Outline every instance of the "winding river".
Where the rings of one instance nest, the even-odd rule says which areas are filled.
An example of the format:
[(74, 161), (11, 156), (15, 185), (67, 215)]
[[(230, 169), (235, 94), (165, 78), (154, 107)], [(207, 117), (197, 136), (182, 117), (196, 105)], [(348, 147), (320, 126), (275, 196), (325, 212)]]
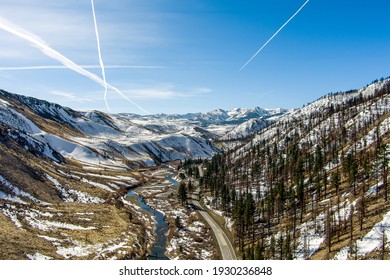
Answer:
[[(141, 208), (147, 211), (152, 214), (156, 222), (155, 232), (157, 236), (157, 241), (152, 247), (150, 256), (147, 258), (149, 259), (170, 260), (164, 254), (166, 250), (166, 234), (169, 228), (169, 226), (165, 220), (164, 215), (160, 212), (152, 208), (144, 202), (143, 198), (138, 194), (133, 191), (135, 189), (128, 191), (127, 196), (136, 196)], [(172, 184), (172, 186), (177, 186), (179, 182), (173, 179), (174, 174), (171, 174), (166, 177)]]

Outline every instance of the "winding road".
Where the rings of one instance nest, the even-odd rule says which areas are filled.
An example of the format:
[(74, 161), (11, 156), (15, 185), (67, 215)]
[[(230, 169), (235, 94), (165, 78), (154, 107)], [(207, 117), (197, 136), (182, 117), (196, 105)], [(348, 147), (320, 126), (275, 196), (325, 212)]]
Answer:
[(223, 260), (235, 260), (237, 259), (234, 248), (233, 247), (230, 241), (225, 233), (214, 219), (210, 216), (208, 212), (203, 209), (199, 202), (193, 194), (192, 197), (191, 203), (197, 207), (198, 211), (209, 225), (214, 233), (215, 236), (217, 240), (218, 245), (220, 249), (221, 256)]

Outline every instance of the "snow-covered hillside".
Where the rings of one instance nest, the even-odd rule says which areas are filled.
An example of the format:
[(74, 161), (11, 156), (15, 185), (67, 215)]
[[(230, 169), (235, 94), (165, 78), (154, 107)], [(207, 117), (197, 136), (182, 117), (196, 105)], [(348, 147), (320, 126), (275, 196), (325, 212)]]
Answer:
[(0, 91), (0, 122), (14, 130), (20, 137), (24, 137), (28, 143), (39, 142), (45, 154), (52, 158), (52, 150), (65, 157), (85, 163), (119, 167), (123, 165), (123, 160), (134, 161), (148, 165), (163, 162), (193, 158), (209, 158), (219, 151), (210, 141), (219, 137), (226, 139), (247, 137), (272, 123), (266, 119), (279, 117), (288, 111), (281, 109), (272, 110), (259, 108), (251, 109), (245, 109), (237, 108), (230, 111), (218, 110), (206, 113), (200, 113), (181, 115), (166, 115), (162, 114), (146, 116), (131, 114), (122, 114), (110, 115), (98, 111), (80, 112), (41, 100)]
[[(350, 130), (354, 125), (356, 129), (367, 124), (369, 117), (378, 114), (382, 115), (385, 111), (389, 109), (389, 99), (388, 97), (370, 102), (357, 105), (353, 110), (357, 114), (345, 124), (339, 121), (342, 116), (341, 112), (334, 115), (331, 113), (343, 107), (352, 106), (364, 98), (369, 99), (377, 93), (385, 88), (389, 87), (390, 79), (386, 79), (372, 84), (360, 90), (353, 91), (342, 93), (329, 94), (319, 99), (300, 109), (291, 111), (280, 117), (276, 123), (267, 127), (255, 136), (253, 143), (259, 143), (263, 141), (271, 143), (276, 143), (281, 147), (288, 145), (290, 139), (296, 138), (297, 134), (301, 137), (300, 144), (302, 147), (310, 142), (314, 143), (319, 141), (326, 135), (321, 135), (321, 131), (327, 131), (344, 125), (346, 130)], [(242, 148), (245, 150), (249, 146)], [(331, 117), (327, 117), (330, 113)]]
[(255, 134), (265, 128), (269, 126), (272, 122), (268, 120), (260, 119), (251, 119), (241, 124), (236, 126), (230, 131), (220, 138), (222, 140), (238, 140), (242, 139), (242, 140)]
[[(289, 112), (281, 117), (274, 123), (262, 129), (246, 143), (230, 147), (228, 152), (214, 156), (211, 161), (204, 162), (202, 182), (206, 191), (210, 192), (213, 206), (235, 221), (234, 232), (238, 246), (245, 258), (252, 259), (268, 258), (273, 259), (342, 259), (351, 258), (366, 259), (389, 258), (387, 239), (389, 235), (388, 222), (390, 207), (388, 195), (390, 148), (390, 78), (376, 81), (362, 89), (327, 95), (300, 109)], [(245, 125), (241, 131), (239, 126), (231, 131), (234, 135), (245, 135)], [(249, 120), (249, 124), (257, 124), (257, 120)]]

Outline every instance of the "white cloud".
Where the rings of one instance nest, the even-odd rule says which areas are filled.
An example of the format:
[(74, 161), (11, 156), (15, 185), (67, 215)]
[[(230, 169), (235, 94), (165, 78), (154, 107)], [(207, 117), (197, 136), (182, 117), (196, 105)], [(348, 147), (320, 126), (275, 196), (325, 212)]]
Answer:
[[(68, 68), (82, 75), (103, 86), (112, 90), (118, 94), (123, 98), (131, 103), (135, 106), (140, 110), (146, 113), (148, 112), (131, 100), (119, 90), (119, 89), (103, 80), (95, 74), (86, 70), (76, 63), (49, 46), (48, 44), (39, 37), (34, 34), (11, 22), (4, 18), (0, 17), (0, 28), (20, 38), (25, 40), (37, 48), (44, 54), (49, 57), (59, 62)], [(108, 104), (107, 109), (109, 110)], [(104, 99), (106, 100), (106, 96)]]
[[(51, 47), (56, 49), (80, 63), (98, 63), (96, 52), (96, 41), (90, 1), (69, 0), (63, 1), (25, 0), (18, 0), (8, 1), (0, 0), (0, 16), (9, 19), (16, 24), (45, 40)], [(148, 19), (125, 17), (124, 5), (129, 3), (117, 2), (108, 2), (96, 1), (95, 5), (97, 18), (99, 22), (99, 30), (103, 55), (107, 64), (128, 61), (139, 61), (139, 57), (145, 57), (141, 54), (144, 47), (159, 44), (163, 39), (160, 27)], [(0, 35), (0, 58), (9, 58), (18, 59), (26, 64), (39, 58), (44, 61), (44, 57), (36, 53), (31, 47), (5, 33)], [(43, 61), (40, 65), (46, 65)]]
[[(15, 71), (11, 77), (16, 77), (24, 83), (6, 85), (20, 92), (32, 92), (43, 99), (47, 98), (38, 90), (33, 88), (34, 83), (38, 82), (44, 84), (48, 87), (59, 89), (55, 91), (45, 90), (46, 94), (63, 101), (71, 106), (70, 102), (99, 105), (97, 101), (103, 101), (101, 90), (96, 96), (85, 96), (85, 91), (93, 92), (96, 88), (92, 87), (87, 79), (85, 85), (83, 80), (77, 80), (77, 84), (72, 84), (74, 77), (51, 71), (40, 73), (33, 71), (45, 69), (70, 69), (94, 81), (101, 86), (106, 85), (95, 70), (91, 72), (85, 69), (96, 69), (100, 67), (96, 46), (96, 39), (90, 1), (71, 0), (61, 1), (33, 0), (0, 0), (0, 24), (3, 17), (3, 25), (7, 26), (11, 22), (20, 29), (29, 33), (29, 42), (0, 29), (0, 75), (10, 73), (6, 71)], [(149, 9), (153, 4), (141, 1), (136, 4), (130, 0), (102, 1), (96, 0), (95, 5), (97, 20), (99, 24), (99, 36), (101, 40), (101, 49), (105, 64), (105, 68), (123, 68), (156, 69), (165, 67), (149, 62), (159, 56), (157, 48), (163, 47), (169, 37), (163, 29), (157, 8), (149, 14)], [(132, 71), (133, 76), (124, 71), (112, 72), (110, 77), (119, 87), (125, 95), (121, 98), (143, 100), (165, 100), (182, 98), (211, 93), (211, 88), (194, 88), (188, 87), (184, 89), (173, 85), (156, 85), (150, 82), (156, 78), (143, 78), (143, 72)], [(112, 93), (120, 91), (115, 86), (109, 86), (108, 100), (119, 100), (121, 97)], [(143, 79), (143, 85), (135, 86), (135, 79)], [(170, 77), (161, 75), (156, 79), (163, 82)], [(169, 64), (171, 60), (157, 58)], [(51, 65), (59, 62), (64, 65)], [(16, 71), (27, 71), (20, 73), (16, 74)], [(146, 111), (138, 106), (141, 111)], [(142, 10), (139, 14), (138, 9)]]
[[(83, 51), (84, 55), (89, 54), (85, 51), (91, 48), (90, 43), (94, 39), (91, 27), (90, 19), (84, 15), (82, 10), (76, 9), (77, 5), (73, 8), (56, 5), (52, 2), (61, 2), (59, 1), (40, 1), (34, 0), (30, 1), (16, 0), (11, 1), (0, 1), (1, 8), (0, 12), (0, 16), (11, 19), (15, 24), (27, 29), (32, 33), (36, 34), (43, 39), (50, 45), (62, 50), (73, 51), (71, 50)], [(4, 34), (1, 38), (3, 44), (7, 43), (9, 48), (19, 52), (19, 58), (25, 62), (31, 60), (31, 51), (26, 53), (27, 46), (11, 36)], [(60, 1), (70, 3), (76, 1)]]
[(81, 97), (73, 93), (69, 92), (54, 90), (53, 90), (48, 93), (51, 95), (53, 95), (58, 97), (58, 102), (65, 102), (69, 101), (76, 102), (80, 103), (91, 102), (101, 99), (101, 97), (97, 98), (91, 98)]
[(149, 87), (137, 88), (129, 90), (123, 92), (128, 95), (131, 99), (141, 100), (172, 99), (181, 98), (185, 98), (194, 96), (202, 94), (207, 94), (212, 92), (212, 90), (208, 88), (198, 88), (187, 90), (178, 90), (175, 86), (169, 85), (170, 86), (153, 87)]

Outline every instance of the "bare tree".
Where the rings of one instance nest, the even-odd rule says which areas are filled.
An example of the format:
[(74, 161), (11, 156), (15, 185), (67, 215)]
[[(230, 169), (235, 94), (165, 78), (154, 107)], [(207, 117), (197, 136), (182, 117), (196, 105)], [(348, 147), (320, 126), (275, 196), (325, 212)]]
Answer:
[(381, 229), (382, 236), (381, 253), (381, 260), (384, 260), (385, 258), (386, 251), (387, 239), (385, 228), (382, 224), (382, 231)]

